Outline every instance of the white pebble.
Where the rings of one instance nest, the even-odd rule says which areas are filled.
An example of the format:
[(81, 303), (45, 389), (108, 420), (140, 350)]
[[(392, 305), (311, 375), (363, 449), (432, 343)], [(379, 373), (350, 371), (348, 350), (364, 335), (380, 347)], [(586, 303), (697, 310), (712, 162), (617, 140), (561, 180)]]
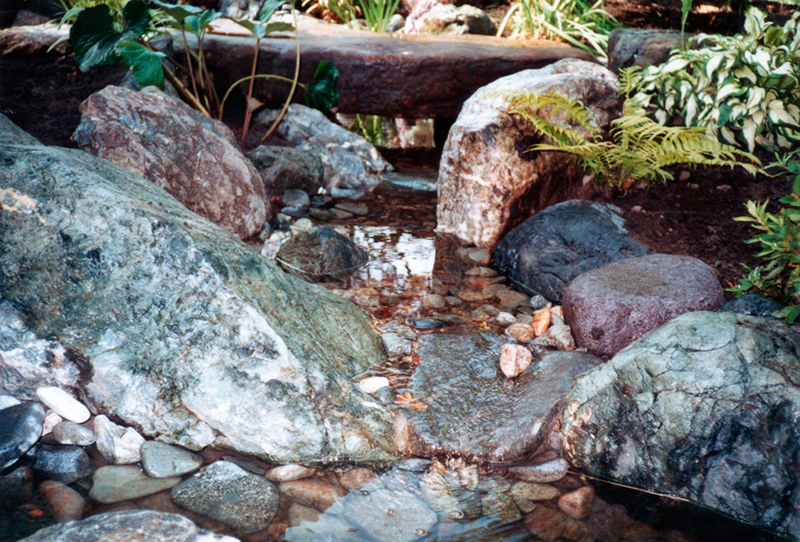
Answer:
[(365, 393), (371, 395), (384, 388), (390, 385), (389, 381), (386, 377), (372, 376), (359, 381), (358, 385), (361, 390)]
[(129, 464), (139, 462), (141, 458), (140, 449), (145, 440), (138, 432), (131, 428), (125, 428), (113, 423), (104, 414), (94, 418), (94, 431), (97, 436), (97, 449), (110, 462), (116, 465)]
[(65, 391), (56, 387), (41, 387), (36, 390), (37, 397), (48, 407), (64, 418), (79, 424), (87, 421), (91, 415), (88, 409), (81, 403)]
[(501, 325), (510, 325), (516, 323), (517, 318), (509, 312), (501, 311), (496, 317), (497, 323)]
[(270, 469), (265, 475), (267, 479), (273, 482), (286, 482), (298, 480), (310, 477), (316, 473), (315, 469), (296, 464), (287, 464)]
[(516, 344), (509, 343), (502, 346), (500, 356), (500, 366), (502, 371), (507, 378), (514, 378), (520, 374), (532, 364), (532, 355), (530, 351), (523, 346)]
[(512, 467), (508, 470), (524, 481), (542, 483), (546, 483), (558, 481), (566, 475), (569, 468), (569, 465), (565, 459), (561, 458), (557, 458), (549, 462), (537, 465), (517, 467)]

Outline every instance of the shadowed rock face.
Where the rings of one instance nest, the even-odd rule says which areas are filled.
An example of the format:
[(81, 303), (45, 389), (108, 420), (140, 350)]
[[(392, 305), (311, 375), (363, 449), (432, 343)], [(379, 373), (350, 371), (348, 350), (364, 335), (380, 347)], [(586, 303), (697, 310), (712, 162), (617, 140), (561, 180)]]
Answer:
[(241, 153), (231, 130), (221, 122), (209, 119), (197, 111), (153, 88), (138, 92), (113, 86), (91, 95), (81, 106), (82, 120), (73, 137), (81, 149), (112, 162), (151, 181), (167, 191), (190, 209), (242, 238), (248, 238), (259, 233), (270, 216), (264, 185), (257, 170)]
[(573, 352), (551, 352), (535, 362), (515, 379), (508, 379), (501, 373), (498, 362), (501, 348), (507, 341), (493, 334), (465, 336), (434, 334), (421, 336), (418, 353), (420, 362), (410, 381), (413, 396), (423, 398), (428, 408), (418, 411), (408, 409), (398, 423), (399, 451), (424, 456), (450, 454), (498, 463), (508, 463), (522, 460), (548, 439), (548, 425), (559, 414), (561, 402), (577, 376), (595, 367), (601, 360), (589, 354)]
[(193, 449), (213, 445), (280, 462), (307, 461), (345, 458), (368, 461), (389, 459), (393, 444), (391, 413), (359, 391), (351, 378), (386, 359), (378, 336), (370, 329), (370, 317), (342, 298), (287, 275), (229, 233), (193, 213), (154, 184), (82, 151), (26, 145), (0, 145), (0, 193), (4, 208), (0, 216), (0, 294), (25, 308), (26, 322), (34, 333), (61, 341), (72, 359), (83, 359), (82, 394), (94, 412), (115, 415), (144, 434)]
[(677, 496), (781, 534), (796, 536), (800, 527), (800, 484), (795, 463), (800, 452), (800, 333), (778, 320), (727, 313), (695, 312), (684, 314), (628, 346), (608, 362), (579, 378), (566, 400), (562, 419), (563, 447), (571, 464), (589, 473), (651, 491)]

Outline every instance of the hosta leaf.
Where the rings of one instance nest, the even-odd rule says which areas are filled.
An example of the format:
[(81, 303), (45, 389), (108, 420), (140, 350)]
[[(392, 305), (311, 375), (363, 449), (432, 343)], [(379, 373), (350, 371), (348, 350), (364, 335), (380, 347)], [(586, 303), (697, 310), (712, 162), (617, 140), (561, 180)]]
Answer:
[(143, 86), (153, 85), (163, 89), (163, 70), (161, 59), (167, 55), (160, 52), (152, 51), (140, 43), (132, 40), (127, 40), (119, 43), (117, 47), (120, 56), (124, 58), (125, 65), (132, 71), (132, 74), (138, 83)]
[(681, 57), (676, 57), (670, 59), (666, 64), (661, 67), (660, 73), (670, 73), (678, 71), (683, 69), (689, 64), (689, 60), (685, 58)]
[(717, 93), (717, 102), (720, 103), (728, 96), (741, 94), (744, 90), (738, 84), (734, 83), (729, 83), (723, 86)]

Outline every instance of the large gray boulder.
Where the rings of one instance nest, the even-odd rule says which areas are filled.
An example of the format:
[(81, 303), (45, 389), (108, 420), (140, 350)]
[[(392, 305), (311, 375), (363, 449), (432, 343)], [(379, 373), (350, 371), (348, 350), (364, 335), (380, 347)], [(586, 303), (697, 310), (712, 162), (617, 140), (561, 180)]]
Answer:
[(24, 309), (28, 326), (38, 336), (60, 341), (81, 372), (80, 392), (94, 413), (113, 415), (148, 436), (196, 450), (212, 445), (277, 462), (322, 461), (333, 458), (366, 461), (389, 459), (393, 444), (391, 413), (358, 390), (351, 379), (385, 359), (379, 337), (370, 329), (370, 318), (352, 304), (326, 290), (291, 277), (224, 230), (193, 213), (157, 186), (112, 164), (80, 151), (25, 145), (0, 145), (0, 192), (4, 209), (0, 216), (0, 294)]
[(571, 464), (591, 474), (647, 490), (683, 498), (777, 533), (797, 538), (800, 531), (800, 481), (796, 465), (800, 444), (800, 333), (776, 319), (727, 313), (696, 312), (684, 314), (627, 347), (608, 362), (579, 378), (566, 400), (562, 420), (563, 448)]
[(582, 200), (570, 200), (549, 207), (538, 212), (504, 236), (494, 252), (494, 264), (509, 280), (514, 286), (530, 295), (540, 295), (559, 304), (564, 288), (575, 278), (585, 272), (625, 258), (647, 255), (650, 250), (628, 236), (619, 209), (607, 204)]
[(242, 238), (257, 235), (271, 216), (263, 183), (257, 170), (239, 149), (232, 131), (221, 122), (210, 119), (183, 103), (152, 87), (139, 92), (115, 86), (110, 86), (91, 96), (81, 104), (82, 119), (73, 137), (81, 149), (112, 162), (151, 181), (167, 191), (190, 209)]
[[(566, 59), (538, 70), (527, 70), (500, 79), (480, 89), (468, 99), (449, 133), (441, 158), (438, 181), (437, 232), (454, 236), (467, 244), (493, 249), (508, 230), (538, 210), (567, 199), (585, 175), (569, 154), (554, 152), (526, 152), (530, 146), (544, 141), (543, 137), (521, 116), (504, 114), (509, 102), (493, 94), (499, 91), (527, 90), (539, 93), (557, 92), (584, 103), (591, 111), (598, 126), (606, 128), (619, 106), (616, 76), (600, 65), (580, 60)], [(565, 123), (566, 119), (562, 112), (548, 119), (557, 123)]]
[(602, 360), (590, 354), (573, 352), (552, 352), (536, 361), (514, 380), (506, 379), (499, 366), (500, 349), (507, 341), (496, 335), (487, 333), (467, 336), (436, 334), (420, 336), (418, 354), (420, 363), (409, 383), (411, 393), (422, 400), (399, 415), (397, 425), (398, 451), (420, 456), (452, 455), (496, 463), (517, 463), (543, 444), (547, 446), (551, 423), (560, 415), (561, 404), (577, 376), (595, 367)]
[(692, 311), (716, 311), (724, 305), (724, 293), (713, 269), (702, 261), (692, 257), (661, 254), (651, 254), (614, 262), (582, 274), (569, 283), (564, 292), (562, 302), (565, 320), (571, 327), (577, 346), (599, 355), (612, 355), (649, 331), (657, 328), (680, 314)]
[[(392, 166), (384, 160), (376, 148), (362, 137), (330, 121), (320, 111), (298, 104), (292, 104), (273, 134), (264, 142), (269, 145), (286, 146), (319, 156), (322, 161), (324, 169), (324, 187), (329, 190), (337, 188), (356, 191), (362, 194), (372, 191), (381, 181), (380, 174), (392, 170)], [(254, 140), (267, 130), (278, 116), (279, 110), (265, 110), (254, 116), (252, 131)]]
[(238, 542), (238, 538), (216, 534), (196, 526), (191, 520), (176, 514), (147, 510), (126, 510), (99, 514), (83, 520), (56, 524), (39, 531), (19, 542), (95, 542), (99, 540), (112, 541), (146, 540), (150, 542)]

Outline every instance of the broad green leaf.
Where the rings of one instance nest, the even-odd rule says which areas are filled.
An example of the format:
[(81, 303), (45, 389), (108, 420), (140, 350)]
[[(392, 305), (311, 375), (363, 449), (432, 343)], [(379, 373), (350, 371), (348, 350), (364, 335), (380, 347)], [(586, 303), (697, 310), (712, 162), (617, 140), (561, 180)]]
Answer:
[(191, 15), (185, 18), (184, 22), (195, 36), (199, 36), (205, 32), (209, 24), (221, 17), (221, 13), (207, 10), (198, 15)]
[(335, 84), (339, 77), (339, 72), (330, 60), (321, 61), (315, 73), (314, 81), (305, 88), (305, 101), (308, 106), (319, 110), (326, 113), (336, 106), (339, 97), (338, 93), (335, 89)]
[(266, 0), (262, 6), (257, 16), (257, 20), (262, 23), (264, 23), (270, 20), (272, 16), (280, 7), (286, 0)]
[(266, 32), (267, 34), (275, 32), (292, 32), (296, 29), (290, 23), (277, 22), (273, 22), (266, 25)]
[(150, 11), (148, 4), (141, 0), (129, 0), (125, 5), (123, 9), (123, 16), (125, 27), (122, 33), (122, 39), (137, 39), (147, 33), (150, 29), (151, 18)]
[(178, 5), (162, 2), (158, 0), (151, 0), (153, 4), (159, 7), (179, 23), (179, 28), (181, 23), (189, 16), (196, 16), (203, 12), (202, 8), (190, 5)]
[(125, 64), (132, 72), (132, 74), (138, 83), (143, 86), (153, 85), (163, 90), (164, 86), (163, 70), (161, 59), (167, 55), (160, 52), (152, 51), (142, 44), (132, 40), (126, 40), (118, 44), (117, 51), (124, 60)]
[(108, 6), (102, 4), (97, 6), (84, 9), (78, 16), (71, 28), (68, 43), (69, 49), (74, 52), (80, 70), (84, 72), (94, 66), (106, 65), (118, 63), (119, 59), (115, 52), (116, 45), (121, 37), (121, 33), (116, 30)]

